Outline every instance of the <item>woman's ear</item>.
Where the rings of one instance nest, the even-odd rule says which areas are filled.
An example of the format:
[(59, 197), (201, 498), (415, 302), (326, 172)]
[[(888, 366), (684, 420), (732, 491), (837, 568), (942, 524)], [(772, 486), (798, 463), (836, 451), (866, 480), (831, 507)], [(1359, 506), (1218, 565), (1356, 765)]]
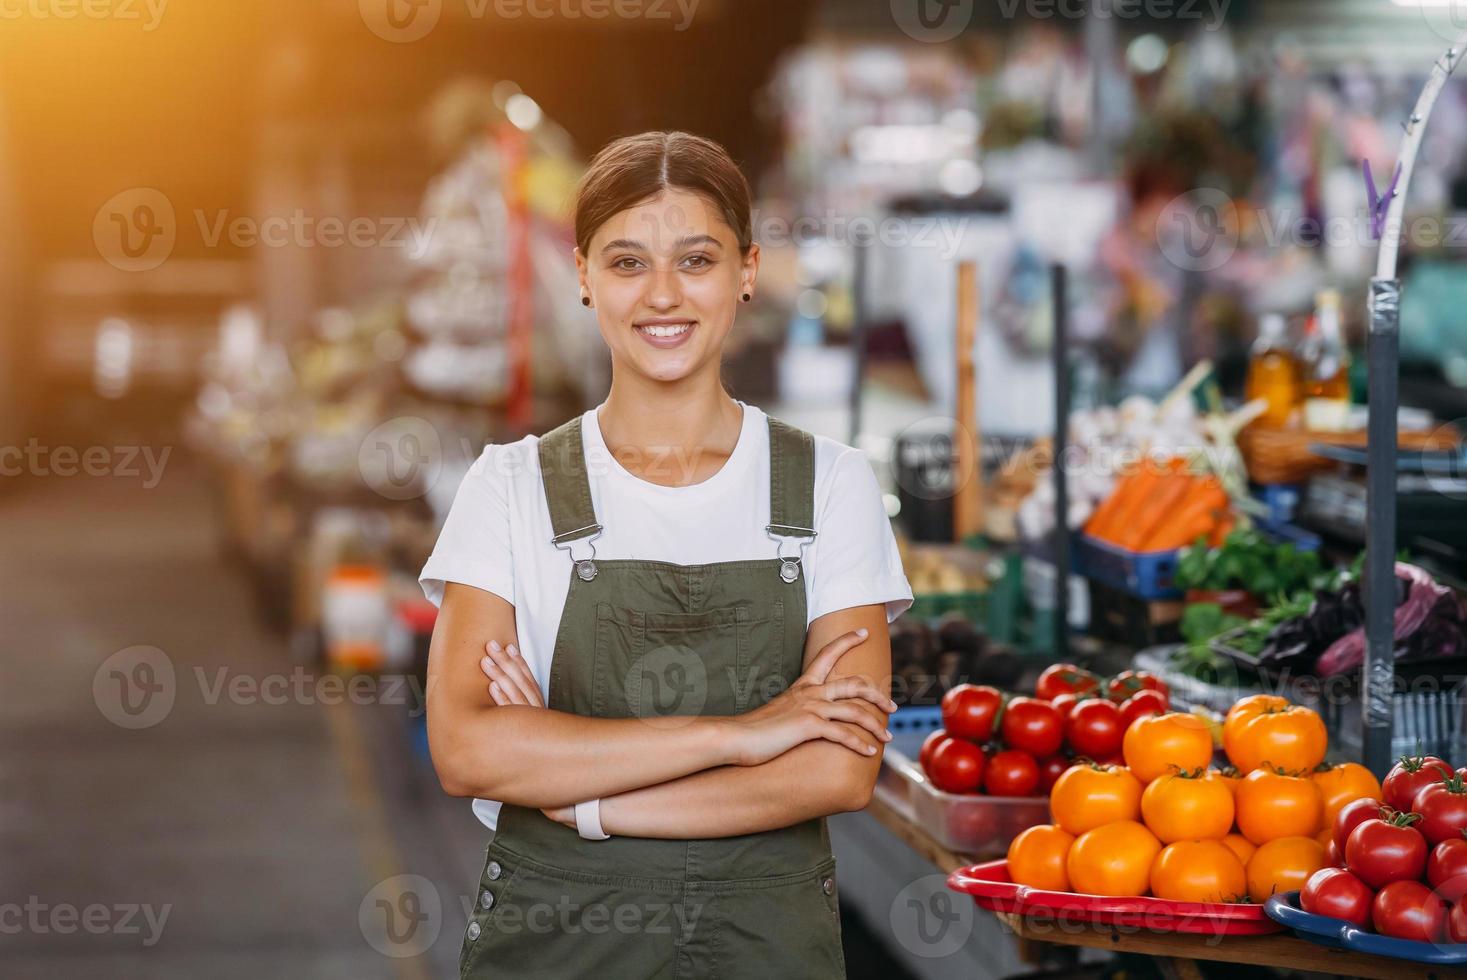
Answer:
[(579, 292), (582, 304), (588, 307), (592, 305), (590, 288), (588, 280), (588, 265), (580, 249), (577, 246), (574, 250), (574, 255), (577, 271)]
[(748, 252), (743, 258), (738, 292), (741, 298), (747, 297), (751, 298), (755, 291), (760, 263), (760, 248), (757, 243), (751, 245)]

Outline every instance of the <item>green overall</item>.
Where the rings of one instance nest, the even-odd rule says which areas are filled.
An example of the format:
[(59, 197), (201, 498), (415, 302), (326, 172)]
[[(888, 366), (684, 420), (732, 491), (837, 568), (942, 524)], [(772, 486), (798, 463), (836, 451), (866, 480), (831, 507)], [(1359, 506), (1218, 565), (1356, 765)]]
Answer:
[[(533, 809), (504, 805), (488, 852), (460, 959), (462, 977), (555, 978), (827, 978), (844, 976), (833, 859), (824, 818), (773, 831), (713, 839), (682, 840), (621, 837), (591, 841)], [(768, 559), (689, 565), (646, 560), (596, 560), (587, 539), (600, 533), (586, 475), (580, 416), (540, 440), (541, 475), (558, 547), (568, 550), (570, 586), (553, 653), (548, 708), (595, 718), (642, 717), (648, 724), (672, 729), (695, 715), (735, 715), (758, 707), (789, 687), (802, 673), (807, 607), (799, 555), (813, 534), (813, 441), (808, 434), (770, 417), (770, 555)]]

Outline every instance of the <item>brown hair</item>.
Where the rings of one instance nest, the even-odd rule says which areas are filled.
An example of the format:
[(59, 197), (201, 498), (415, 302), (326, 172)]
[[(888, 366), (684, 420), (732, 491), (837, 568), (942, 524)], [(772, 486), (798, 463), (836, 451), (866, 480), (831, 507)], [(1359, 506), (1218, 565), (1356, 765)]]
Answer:
[(749, 183), (721, 144), (686, 132), (655, 131), (617, 139), (598, 152), (578, 186), (575, 210), (575, 237), (583, 255), (588, 253), (592, 236), (612, 216), (673, 187), (702, 195), (712, 203), (735, 233), (742, 253), (747, 253), (753, 242)]

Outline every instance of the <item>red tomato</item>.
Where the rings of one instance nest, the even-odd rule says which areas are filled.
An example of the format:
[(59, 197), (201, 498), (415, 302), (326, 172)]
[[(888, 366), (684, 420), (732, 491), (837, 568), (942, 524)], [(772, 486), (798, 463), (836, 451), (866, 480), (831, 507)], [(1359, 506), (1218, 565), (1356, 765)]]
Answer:
[(985, 754), (981, 748), (963, 739), (949, 738), (937, 745), (932, 753), (930, 765), (926, 771), (934, 787), (945, 792), (962, 794), (976, 792), (983, 780), (986, 766)]
[(920, 749), (918, 760), (924, 771), (929, 770), (931, 756), (939, 744), (944, 740), (950, 737), (946, 731), (938, 729), (929, 734), (924, 740)]
[(1091, 672), (1073, 664), (1067, 663), (1059, 663), (1046, 668), (1037, 679), (1035, 696), (1040, 699), (1050, 701), (1062, 694), (1076, 694), (1098, 690), (1100, 683), (1099, 678)]
[(1460, 903), (1452, 907), (1448, 915), (1447, 928), (1447, 937), (1451, 943), (1467, 943), (1467, 903)]
[(1360, 928), (1369, 929), (1374, 891), (1349, 871), (1337, 868), (1323, 868), (1310, 876), (1300, 894), (1300, 904), (1305, 912), (1348, 920)]
[(1000, 726), (1003, 740), (1009, 747), (1027, 752), (1037, 758), (1047, 757), (1056, 753), (1063, 742), (1064, 726), (1060, 715), (1050, 703), (1033, 698), (1017, 697), (1011, 700), (1003, 714)]
[(1097, 765), (1104, 766), (1126, 767), (1126, 763), (1122, 753), (1118, 752), (1107, 756), (1093, 760)]
[(995, 721), (1003, 703), (1003, 695), (994, 687), (961, 684), (953, 688), (944, 695), (941, 702), (942, 724), (949, 735), (979, 743), (987, 742), (994, 733)]
[(1426, 839), (1410, 824), (1415, 814), (1393, 814), (1389, 820), (1378, 818), (1364, 820), (1349, 834), (1345, 850), (1346, 868), (1373, 888), (1379, 889), (1392, 882), (1420, 879), (1425, 871), (1427, 852)]
[(1069, 769), (1072, 764), (1071, 760), (1062, 755), (1055, 755), (1039, 762), (1039, 770), (1040, 776), (1039, 791), (1047, 795), (1061, 775)]
[(1126, 728), (1143, 716), (1166, 714), (1169, 710), (1169, 698), (1158, 690), (1144, 689), (1127, 698), (1120, 706), (1122, 717)]
[(1426, 879), (1443, 898), (1452, 903), (1459, 903), (1467, 893), (1467, 840), (1459, 837), (1438, 843), (1429, 856), (1426, 871)]
[(1062, 719), (1067, 718), (1070, 712), (1080, 699), (1074, 694), (1070, 693), (1063, 693), (1050, 700), (1051, 705), (1060, 713)]
[(1441, 781), (1444, 776), (1451, 776), (1453, 772), (1447, 763), (1435, 756), (1403, 757), (1389, 772), (1382, 785), (1382, 803), (1404, 813), (1410, 811), (1417, 793), (1426, 786)]
[(1333, 825), (1333, 839), (1342, 854), (1351, 831), (1362, 822), (1382, 816), (1380, 803), (1375, 799), (1363, 798), (1344, 805), (1336, 814)]
[(996, 753), (988, 763), (984, 781), (985, 790), (992, 796), (1013, 797), (1033, 796), (1037, 791), (1040, 783), (1039, 767), (1033, 756), (1025, 751), (1011, 749)]
[(1396, 938), (1432, 943), (1441, 942), (1446, 933), (1447, 906), (1443, 899), (1421, 882), (1413, 880), (1402, 880), (1390, 883), (1380, 890), (1372, 903), (1372, 922), (1379, 933)]
[(1433, 845), (1450, 840), (1462, 840), (1462, 830), (1467, 830), (1467, 786), (1460, 777), (1454, 775), (1449, 779), (1427, 785), (1419, 790), (1410, 809), (1422, 815), (1418, 828), (1424, 837)]
[(1079, 755), (1094, 759), (1110, 755), (1120, 750), (1126, 726), (1120, 708), (1110, 701), (1094, 699), (1082, 702), (1074, 706), (1065, 722), (1065, 735), (1071, 748)]
[(1327, 866), (1333, 868), (1344, 868), (1344, 859), (1339, 847), (1333, 839), (1330, 839), (1326, 846), (1326, 858)]
[(1144, 690), (1154, 690), (1169, 698), (1169, 687), (1158, 677), (1150, 672), (1127, 670), (1115, 676), (1107, 683), (1107, 697), (1117, 703), (1122, 703), (1138, 692)]

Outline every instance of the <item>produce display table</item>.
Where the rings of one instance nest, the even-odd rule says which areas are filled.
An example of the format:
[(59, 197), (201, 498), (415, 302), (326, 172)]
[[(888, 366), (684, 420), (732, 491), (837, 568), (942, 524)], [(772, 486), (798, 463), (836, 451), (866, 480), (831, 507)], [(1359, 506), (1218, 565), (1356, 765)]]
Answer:
[[(1418, 977), (1424, 980), (1467, 980), (1467, 968), (1434, 967), (1400, 960), (1339, 951), (1287, 935), (1213, 937), (1142, 931), (1124, 931), (1077, 922), (1036, 922), (1017, 915), (998, 913), (998, 918), (1021, 941), (1021, 957), (1030, 962), (1039, 958), (1031, 944), (1044, 943), (1092, 948), (1162, 958), (1167, 974), (1185, 978), (1201, 976), (1195, 961), (1245, 963), (1267, 968), (1389, 980)], [(946, 873), (1002, 854), (963, 855), (945, 848), (878, 794), (870, 803), (865, 812), (919, 854)]]

